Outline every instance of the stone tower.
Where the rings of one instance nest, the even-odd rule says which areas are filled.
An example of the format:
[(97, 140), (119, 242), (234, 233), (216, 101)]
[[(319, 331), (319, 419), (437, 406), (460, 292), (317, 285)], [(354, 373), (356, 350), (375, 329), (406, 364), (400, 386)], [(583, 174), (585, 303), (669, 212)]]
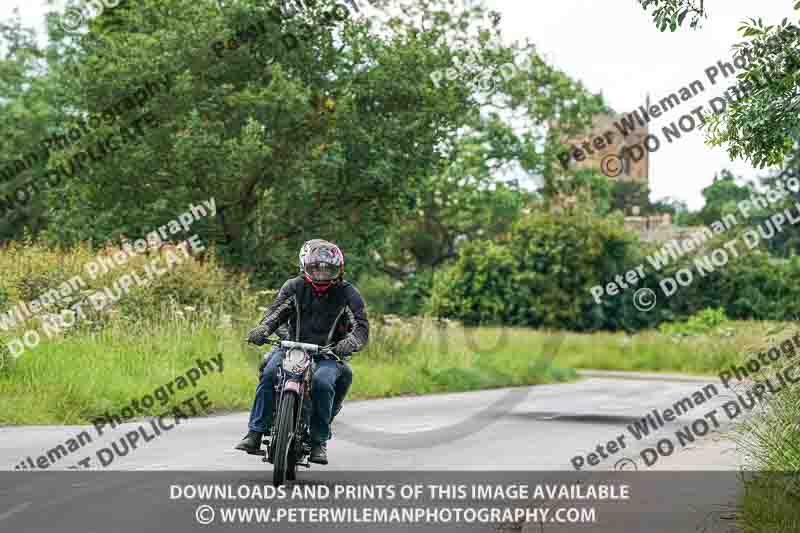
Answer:
[[(629, 182), (631, 191), (637, 189), (633, 184), (639, 184), (642, 191), (646, 191), (649, 184), (649, 152), (645, 147), (644, 142), (649, 133), (649, 124), (640, 125), (634, 114), (599, 113), (592, 118), (592, 125), (586, 134), (568, 137), (562, 141), (569, 146), (573, 156), (568, 159), (568, 168), (580, 169), (587, 168), (606, 175), (611, 182)], [(639, 208), (648, 201), (639, 193), (625, 198), (625, 213), (629, 215), (639, 215)], [(623, 118), (627, 119), (634, 127), (626, 127)], [(650, 98), (648, 94), (645, 108), (649, 110)]]

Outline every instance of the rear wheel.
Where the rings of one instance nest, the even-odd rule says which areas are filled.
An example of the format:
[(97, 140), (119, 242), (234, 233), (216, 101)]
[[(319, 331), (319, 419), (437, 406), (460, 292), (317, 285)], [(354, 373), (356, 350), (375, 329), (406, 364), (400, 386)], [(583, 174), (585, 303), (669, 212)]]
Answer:
[(277, 419), (277, 424), (275, 436), (273, 482), (274, 486), (281, 486), (287, 479), (291, 480), (295, 479), (296, 464), (294, 458), (294, 450), (292, 450), (294, 439), (295, 408), (297, 401), (297, 396), (293, 393), (285, 391), (280, 406)]

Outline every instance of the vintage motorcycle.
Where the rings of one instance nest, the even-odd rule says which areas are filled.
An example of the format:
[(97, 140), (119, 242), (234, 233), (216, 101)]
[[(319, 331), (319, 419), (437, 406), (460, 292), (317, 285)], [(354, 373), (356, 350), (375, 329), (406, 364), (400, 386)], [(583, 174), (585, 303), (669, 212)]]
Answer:
[(295, 480), (298, 465), (310, 469), (309, 457), (311, 450), (310, 430), (311, 408), (311, 380), (316, 367), (314, 356), (342, 362), (346, 360), (339, 357), (327, 346), (281, 340), (267, 340), (268, 344), (283, 347), (283, 359), (277, 370), (273, 400), (273, 423), (270, 438), (263, 443), (267, 445), (267, 451), (262, 453), (264, 462), (273, 463), (273, 486), (281, 485), (287, 480)]

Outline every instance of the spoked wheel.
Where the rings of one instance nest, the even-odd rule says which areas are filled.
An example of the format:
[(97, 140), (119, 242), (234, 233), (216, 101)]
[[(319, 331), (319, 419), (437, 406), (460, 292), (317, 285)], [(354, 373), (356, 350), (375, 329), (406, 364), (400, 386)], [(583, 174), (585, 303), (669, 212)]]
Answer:
[(296, 479), (297, 466), (295, 458), (296, 458), (296, 452), (290, 452), (287, 463), (286, 479), (290, 481), (295, 481)]
[(297, 396), (289, 392), (285, 392), (282, 399), (278, 415), (278, 424), (275, 438), (273, 483), (276, 487), (282, 485), (287, 479), (294, 480), (296, 476), (296, 460), (294, 456), (293, 444), (294, 438), (293, 434), (295, 418), (295, 407), (297, 400)]
[(299, 448), (299, 439), (297, 435), (294, 435), (289, 445), (289, 450), (286, 463), (286, 479), (290, 481), (296, 481), (297, 463)]

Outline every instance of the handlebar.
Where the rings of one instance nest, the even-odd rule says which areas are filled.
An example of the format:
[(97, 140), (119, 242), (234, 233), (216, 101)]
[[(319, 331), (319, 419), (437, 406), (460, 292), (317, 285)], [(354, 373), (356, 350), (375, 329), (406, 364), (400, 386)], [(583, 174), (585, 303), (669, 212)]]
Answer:
[[(274, 346), (279, 346), (285, 349), (299, 348), (312, 355), (322, 355), (340, 362), (344, 362), (344, 359), (335, 354), (329, 347), (308, 343), (304, 343), (291, 341), (281, 340), (266, 339), (266, 344), (270, 344)], [(245, 342), (250, 342), (247, 338)]]
[(273, 344), (278, 345), (286, 349), (298, 348), (308, 352), (315, 353), (321, 353), (323, 347), (315, 344), (296, 342), (295, 341), (283, 341), (277, 341)]

